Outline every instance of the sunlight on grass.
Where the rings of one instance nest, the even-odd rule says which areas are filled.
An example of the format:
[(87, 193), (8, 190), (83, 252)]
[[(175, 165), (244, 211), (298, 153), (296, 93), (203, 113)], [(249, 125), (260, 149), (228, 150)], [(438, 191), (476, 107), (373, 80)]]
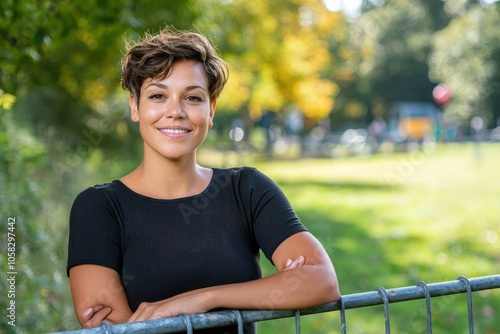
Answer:
[[(372, 290), (379, 286), (389, 288), (413, 285), (420, 281), (429, 283), (455, 280), (458, 276), (477, 277), (500, 273), (500, 245), (498, 223), (500, 212), (500, 145), (482, 144), (481, 158), (477, 160), (472, 144), (448, 144), (413, 152), (335, 160), (255, 161), (242, 156), (232, 158), (240, 164), (253, 165), (274, 179), (283, 189), (302, 221), (321, 241), (329, 253), (336, 267), (343, 295)], [(467, 333), (466, 304), (462, 302), (463, 296), (458, 295), (433, 301), (436, 305), (434, 331), (439, 332)], [(394, 305), (393, 329), (399, 333), (417, 333), (425, 331), (425, 304), (414, 302)], [(496, 291), (473, 295), (477, 304), (476, 331), (484, 333), (500, 327), (500, 318), (496, 310), (500, 309), (500, 292)], [(349, 333), (379, 333), (384, 331), (383, 312), (376, 308), (348, 311)], [(333, 328), (338, 329), (338, 313), (303, 317), (302, 329), (308, 333), (326, 333)], [(293, 319), (284, 319), (274, 322), (260, 324), (260, 333), (293, 332)], [(265, 272), (272, 272), (271, 266), (265, 265)], [(231, 165), (228, 155), (225, 165)]]

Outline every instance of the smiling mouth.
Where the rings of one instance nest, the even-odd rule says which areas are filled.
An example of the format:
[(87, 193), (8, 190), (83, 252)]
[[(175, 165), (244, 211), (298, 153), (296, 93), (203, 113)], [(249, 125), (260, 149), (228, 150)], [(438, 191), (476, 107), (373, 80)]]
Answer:
[(190, 131), (183, 129), (160, 129), (161, 132), (172, 134), (180, 134), (187, 133)]

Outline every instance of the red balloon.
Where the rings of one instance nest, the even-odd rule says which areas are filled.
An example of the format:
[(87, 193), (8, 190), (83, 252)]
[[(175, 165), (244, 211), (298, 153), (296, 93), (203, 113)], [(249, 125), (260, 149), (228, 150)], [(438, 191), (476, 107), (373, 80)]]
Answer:
[(444, 105), (448, 103), (451, 99), (451, 94), (450, 90), (448, 86), (444, 84), (440, 84), (434, 88), (432, 95), (435, 102), (440, 105)]

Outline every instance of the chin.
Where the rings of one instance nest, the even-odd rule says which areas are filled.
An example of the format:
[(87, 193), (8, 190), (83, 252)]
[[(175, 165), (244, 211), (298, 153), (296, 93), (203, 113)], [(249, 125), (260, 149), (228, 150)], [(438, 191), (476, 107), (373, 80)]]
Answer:
[(189, 157), (194, 153), (192, 152), (187, 153), (185, 152), (163, 152), (165, 153), (160, 153), (160, 154), (163, 158), (175, 161), (177, 160), (181, 160), (185, 158)]

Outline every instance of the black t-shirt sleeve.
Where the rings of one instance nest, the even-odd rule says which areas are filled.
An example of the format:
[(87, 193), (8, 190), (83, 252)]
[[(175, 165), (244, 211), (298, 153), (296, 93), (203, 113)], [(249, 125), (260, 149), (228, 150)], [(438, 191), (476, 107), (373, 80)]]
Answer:
[(253, 233), (258, 245), (262, 250), (266, 257), (272, 262), (272, 256), (277, 247), (285, 240), (293, 234), (308, 230), (300, 221), (282, 190), (268, 177), (254, 168), (247, 168), (246, 171), (245, 183), (249, 190), (249, 195), (250, 207), (253, 224)]
[(119, 225), (120, 215), (117, 206), (109, 195), (106, 186), (96, 186), (85, 190), (77, 196), (72, 206), (70, 214), (67, 270), (68, 277), (71, 267), (82, 264), (95, 264), (105, 266), (115, 270), (120, 274), (122, 265), (120, 223)]

